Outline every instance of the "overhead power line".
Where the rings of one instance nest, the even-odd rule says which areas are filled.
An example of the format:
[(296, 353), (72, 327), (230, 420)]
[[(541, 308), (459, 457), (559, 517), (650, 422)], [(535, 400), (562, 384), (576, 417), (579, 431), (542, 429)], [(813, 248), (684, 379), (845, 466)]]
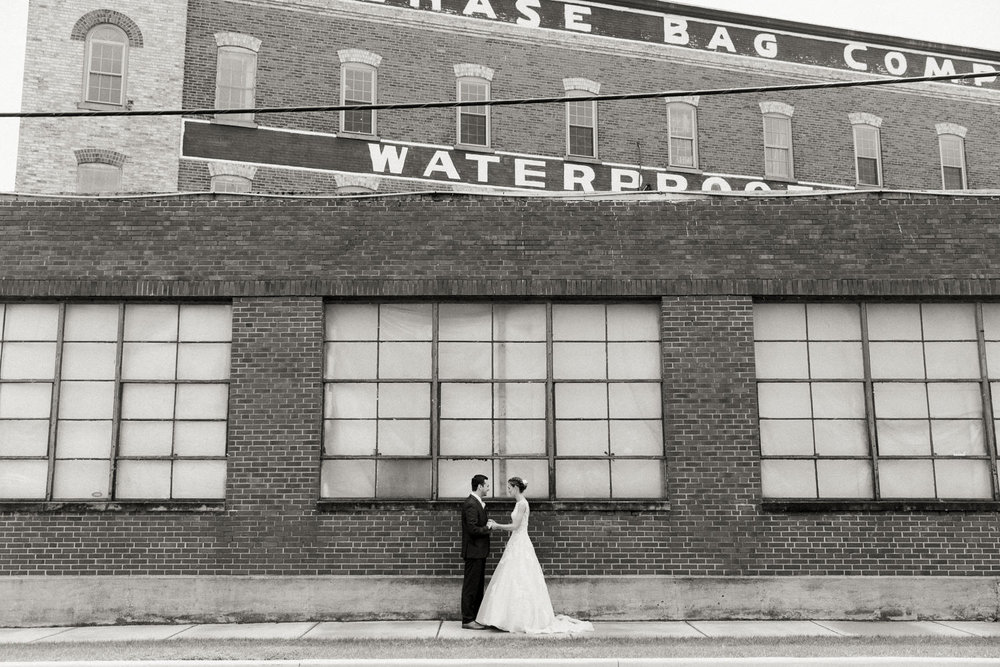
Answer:
[(1000, 75), (999, 70), (965, 74), (943, 75), (859, 81), (848, 81), (714, 89), (597, 95), (589, 95), (471, 101), (389, 103), (362, 105), (326, 105), (222, 109), (210, 108), (160, 110), (79, 110), (60, 112), (1, 112), (0, 118), (39, 118), (145, 116), (213, 115), (254, 113), (259, 114), (355, 111), (410, 110), (491, 106), (517, 106), (587, 101), (615, 101), (702, 96), (738, 95), (769, 92), (820, 90), (895, 85), (926, 82), (949, 81), (988, 78)]

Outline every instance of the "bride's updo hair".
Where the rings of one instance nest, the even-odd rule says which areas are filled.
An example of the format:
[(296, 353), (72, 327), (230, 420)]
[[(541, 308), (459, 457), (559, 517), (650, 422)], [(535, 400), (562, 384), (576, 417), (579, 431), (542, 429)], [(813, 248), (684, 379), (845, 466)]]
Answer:
[(527, 482), (521, 478), (516, 476), (508, 479), (508, 484), (515, 487), (519, 489), (522, 494), (527, 489)]

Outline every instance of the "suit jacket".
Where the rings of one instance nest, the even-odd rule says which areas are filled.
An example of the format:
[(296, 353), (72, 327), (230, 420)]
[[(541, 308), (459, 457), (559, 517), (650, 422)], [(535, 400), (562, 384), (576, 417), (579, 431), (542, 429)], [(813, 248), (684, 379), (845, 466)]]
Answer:
[(491, 531), (487, 528), (488, 514), (484, 506), (474, 497), (470, 494), (465, 500), (462, 506), (461, 516), (462, 528), (462, 538), (461, 555), (463, 559), (474, 559), (485, 558), (489, 555)]

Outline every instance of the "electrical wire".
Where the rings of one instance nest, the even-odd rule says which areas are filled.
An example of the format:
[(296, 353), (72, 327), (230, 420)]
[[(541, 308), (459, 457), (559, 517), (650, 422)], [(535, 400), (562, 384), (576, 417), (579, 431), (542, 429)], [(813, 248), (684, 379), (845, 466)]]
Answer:
[(31, 112), (0, 112), (0, 118), (41, 118), (204, 115), (300, 113), (352, 111), (411, 110), (493, 106), (516, 106), (589, 101), (617, 101), (698, 96), (742, 95), (755, 93), (835, 89), (907, 84), (913, 83), (988, 78), (1000, 75), (1000, 71), (995, 70), (968, 74), (942, 75), (858, 81), (847, 81), (697, 90), (591, 95), (469, 101), (391, 103), (363, 105), (331, 105), (217, 109), (209, 108), (158, 110), (90, 110)]

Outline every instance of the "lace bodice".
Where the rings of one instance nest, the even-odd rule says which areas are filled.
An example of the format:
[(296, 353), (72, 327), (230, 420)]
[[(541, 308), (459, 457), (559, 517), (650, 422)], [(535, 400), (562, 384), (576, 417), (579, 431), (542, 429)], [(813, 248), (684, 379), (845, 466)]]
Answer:
[(530, 508), (527, 500), (523, 499), (515, 503), (514, 509), (511, 514), (511, 521), (514, 526), (512, 534), (527, 533), (530, 512)]

